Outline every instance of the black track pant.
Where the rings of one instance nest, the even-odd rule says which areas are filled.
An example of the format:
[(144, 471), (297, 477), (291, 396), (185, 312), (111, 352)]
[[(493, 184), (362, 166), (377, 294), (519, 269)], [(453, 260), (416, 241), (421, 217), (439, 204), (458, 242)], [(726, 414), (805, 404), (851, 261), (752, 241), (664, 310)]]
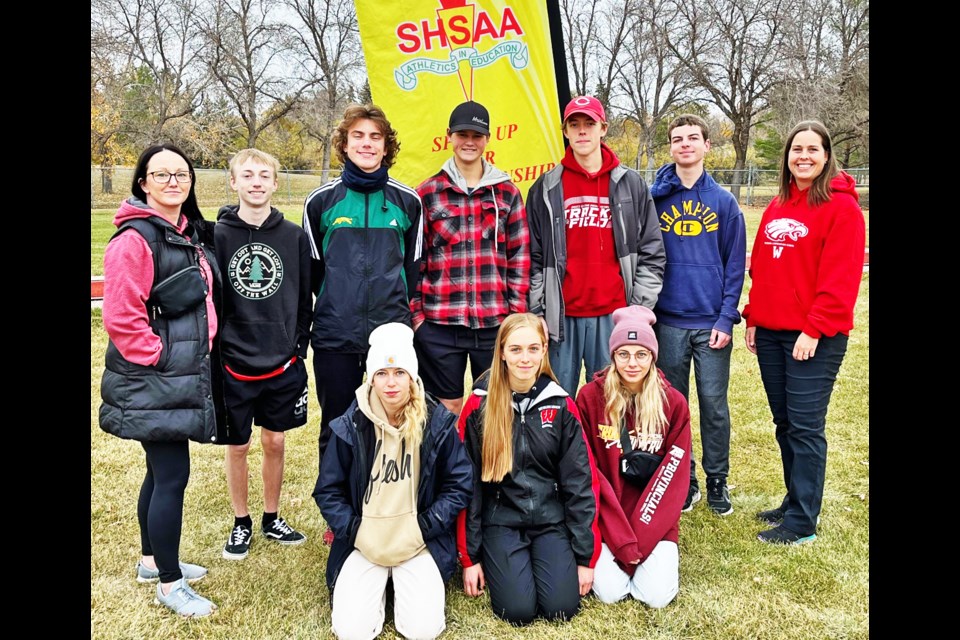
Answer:
[(488, 586), (495, 615), (515, 625), (529, 624), (539, 615), (547, 619), (569, 619), (578, 613), (580, 604), (578, 571), (566, 528), (562, 523), (538, 527), (521, 529), (499, 526), (484, 526), (482, 533), (482, 560), (484, 575)]
[(140, 530), (142, 555), (154, 555), (159, 572), (160, 581), (166, 583), (179, 580), (182, 576), (179, 566), (179, 547), (181, 532), (184, 495), (190, 472), (190, 465), (188, 441), (172, 442), (140, 442), (146, 453), (147, 472), (139, 495), (137, 511)]
[(362, 383), (365, 370), (365, 354), (349, 353), (344, 354), (327, 351), (314, 351), (313, 355), (314, 379), (321, 412), (320, 430), (318, 441), (319, 458), (321, 462), (331, 435), (328, 426), (333, 420), (346, 412), (355, 397), (356, 390)]

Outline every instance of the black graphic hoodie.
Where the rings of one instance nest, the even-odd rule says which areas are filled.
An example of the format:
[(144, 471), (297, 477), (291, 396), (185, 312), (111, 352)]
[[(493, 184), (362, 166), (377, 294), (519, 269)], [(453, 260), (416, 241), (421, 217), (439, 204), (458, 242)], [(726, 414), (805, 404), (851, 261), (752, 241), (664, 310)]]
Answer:
[(223, 289), (220, 319), (221, 354), (224, 363), (237, 373), (254, 376), (275, 370), (297, 355), (302, 359), (306, 356), (312, 312), (312, 296), (310, 290), (310, 251), (308, 238), (300, 226), (284, 219), (283, 214), (273, 207), (260, 228), (246, 223), (238, 215), (239, 205), (228, 205), (220, 209), (214, 231), (216, 259), (222, 273)]

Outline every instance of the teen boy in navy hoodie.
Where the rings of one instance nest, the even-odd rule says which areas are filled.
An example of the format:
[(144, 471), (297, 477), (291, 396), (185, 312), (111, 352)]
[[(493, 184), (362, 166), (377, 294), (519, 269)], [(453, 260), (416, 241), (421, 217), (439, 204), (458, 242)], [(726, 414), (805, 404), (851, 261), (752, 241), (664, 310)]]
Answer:
[[(668, 127), (671, 155), (675, 162), (661, 167), (651, 188), (658, 214), (667, 259), (662, 288), (655, 309), (658, 320), (654, 327), (659, 344), (658, 366), (672, 385), (688, 399), (691, 356), (693, 360), (699, 405), (703, 468), (706, 475), (708, 505), (717, 515), (725, 516), (733, 512), (727, 484), (731, 424), (727, 396), (729, 380), (733, 325), (741, 321), (737, 308), (744, 281), (746, 243), (744, 217), (734, 196), (720, 187), (704, 169), (704, 157), (710, 148), (708, 126), (701, 117), (685, 114), (674, 119)], [(690, 483), (683, 511), (689, 511), (701, 497), (696, 476), (692, 445)]]
[(248, 555), (253, 525), (248, 508), (248, 469), (247, 460), (253, 421), (260, 425), (263, 459), (264, 512), (260, 528), (265, 538), (286, 545), (300, 545), (307, 537), (290, 527), (278, 513), (284, 462), (285, 431), (307, 423), (307, 374), (305, 362), (312, 312), (310, 284), (310, 251), (308, 239), (301, 226), (285, 220), (282, 213), (269, 205), (277, 186), (279, 163), (273, 156), (255, 149), (243, 149), (230, 162), (230, 183), (241, 203), (220, 208), (214, 231), (216, 257), (223, 276), (220, 343), (227, 435), (219, 441), (228, 445), (225, 457), (227, 483), (236, 519), (222, 554), (225, 559), (241, 560)]

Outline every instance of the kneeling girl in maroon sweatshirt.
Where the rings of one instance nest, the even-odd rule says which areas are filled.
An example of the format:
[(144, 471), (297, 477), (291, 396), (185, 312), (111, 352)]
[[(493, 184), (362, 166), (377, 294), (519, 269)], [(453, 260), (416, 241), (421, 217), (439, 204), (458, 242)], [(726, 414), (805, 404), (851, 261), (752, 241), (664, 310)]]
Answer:
[(656, 366), (658, 343), (651, 326), (656, 322), (655, 314), (645, 307), (634, 305), (613, 311), (614, 326), (609, 343), (611, 364), (580, 389), (576, 402), (599, 473), (601, 552), (595, 568), (593, 591), (605, 604), (615, 602), (629, 595), (653, 608), (665, 607), (677, 596), (679, 581), (678, 525), (689, 482), (690, 420), (688, 404), (680, 392), (673, 388)]

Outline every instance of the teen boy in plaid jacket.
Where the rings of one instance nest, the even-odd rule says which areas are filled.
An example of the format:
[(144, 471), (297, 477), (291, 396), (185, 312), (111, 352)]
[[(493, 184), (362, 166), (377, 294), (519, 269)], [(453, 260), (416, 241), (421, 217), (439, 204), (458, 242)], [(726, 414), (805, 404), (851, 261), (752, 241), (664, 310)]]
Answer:
[(418, 283), (411, 304), (415, 343), (425, 388), (455, 414), (459, 414), (463, 402), (465, 369), (469, 357), (473, 380), (490, 367), (498, 328), (507, 315), (526, 311), (529, 285), (529, 234), (522, 196), (507, 174), (482, 158), (490, 137), (489, 114), (481, 104), (470, 101), (458, 105), (451, 114), (446, 137), (454, 152), (437, 174), (423, 182), (417, 190), (423, 202), (425, 249)]

